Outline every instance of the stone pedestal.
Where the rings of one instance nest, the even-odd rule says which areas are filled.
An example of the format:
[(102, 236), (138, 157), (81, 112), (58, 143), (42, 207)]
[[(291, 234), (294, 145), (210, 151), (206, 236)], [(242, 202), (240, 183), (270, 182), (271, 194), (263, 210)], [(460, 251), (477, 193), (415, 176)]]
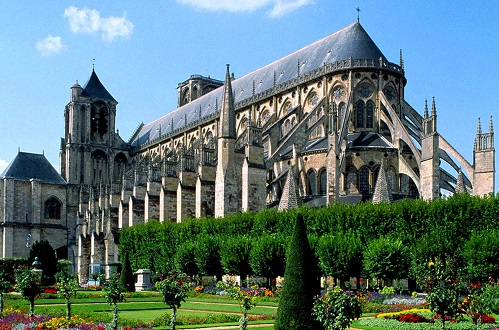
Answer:
[(151, 274), (150, 270), (146, 269), (140, 269), (135, 273), (137, 276), (137, 281), (135, 284), (135, 290), (138, 291), (143, 291), (148, 290), (152, 288), (152, 285), (150, 279), (150, 274)]

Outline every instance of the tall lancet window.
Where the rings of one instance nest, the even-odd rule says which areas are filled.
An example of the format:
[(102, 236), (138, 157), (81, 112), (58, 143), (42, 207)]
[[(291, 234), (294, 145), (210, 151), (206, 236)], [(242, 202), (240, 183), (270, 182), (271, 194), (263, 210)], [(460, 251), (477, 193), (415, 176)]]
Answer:
[(366, 128), (373, 128), (374, 126), (374, 119), (373, 121), (374, 113), (374, 104), (372, 101), (368, 101), (366, 107)]
[(359, 101), (356, 106), (356, 118), (357, 128), (363, 128), (364, 126), (364, 103), (361, 101)]

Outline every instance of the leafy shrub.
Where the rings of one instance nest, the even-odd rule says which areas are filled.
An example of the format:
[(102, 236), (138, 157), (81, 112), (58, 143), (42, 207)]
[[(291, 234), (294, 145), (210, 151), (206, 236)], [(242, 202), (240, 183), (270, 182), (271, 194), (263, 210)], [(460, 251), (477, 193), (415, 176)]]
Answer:
[(385, 286), (380, 292), (381, 294), (386, 295), (391, 294), (395, 294), (395, 288), (392, 286)]
[(360, 301), (354, 296), (343, 292), (340, 287), (336, 286), (333, 290), (328, 291), (324, 296), (316, 298), (314, 305), (313, 313), (319, 322), (328, 330), (342, 330), (348, 328), (354, 319), (358, 319), (362, 313)]

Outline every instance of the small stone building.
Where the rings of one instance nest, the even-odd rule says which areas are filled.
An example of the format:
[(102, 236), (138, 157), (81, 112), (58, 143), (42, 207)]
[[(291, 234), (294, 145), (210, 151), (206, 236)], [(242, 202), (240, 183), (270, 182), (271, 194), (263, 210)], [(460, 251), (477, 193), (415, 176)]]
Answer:
[[(74, 231), (75, 227), (74, 218), (69, 217), (67, 210), (68, 202), (67, 197), (66, 182), (42, 154), (20, 152), (0, 176), (0, 244), (1, 248), (0, 253), (0, 258), (27, 257), (32, 244), (36, 241), (48, 240), (56, 251), (59, 258), (68, 258), (68, 246), (74, 247), (75, 242)], [(72, 228), (72, 237), (69, 236)]]

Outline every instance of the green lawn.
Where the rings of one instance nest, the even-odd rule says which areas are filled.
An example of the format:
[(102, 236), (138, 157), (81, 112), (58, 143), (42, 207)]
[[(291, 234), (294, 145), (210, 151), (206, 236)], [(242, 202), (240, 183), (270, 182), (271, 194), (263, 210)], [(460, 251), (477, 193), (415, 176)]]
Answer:
[[(127, 298), (126, 301), (118, 304), (119, 317), (127, 320), (149, 322), (157, 317), (167, 314), (171, 314), (171, 310), (166, 308), (160, 297), (152, 297), (141, 297)], [(240, 305), (234, 300), (217, 297), (213, 298), (208, 297), (204, 298), (188, 298), (186, 302), (183, 302), (181, 307), (178, 311), (179, 315), (187, 317), (205, 317), (209, 314), (229, 314), (242, 315)], [(110, 317), (112, 308), (103, 297), (96, 294), (95, 297), (87, 298), (77, 298), (72, 300), (72, 311), (73, 315), (89, 313), (98, 313)], [(64, 299), (37, 299), (35, 302), (35, 314), (64, 314), (66, 308)], [(277, 311), (277, 303), (273, 302), (259, 302), (256, 307), (251, 309), (250, 314), (258, 315), (263, 314), (275, 314)], [(5, 309), (10, 308), (28, 310), (29, 306), (26, 300), (6, 298), (5, 303)], [(269, 321), (251, 321), (250, 324), (254, 324), (261, 323), (266, 324), (273, 323), (273, 319)], [(210, 326), (231, 325), (239, 325), (236, 321), (231, 323), (213, 324)], [(179, 329), (184, 328), (196, 328), (197, 326), (192, 325), (186, 326), (178, 326)], [(259, 329), (271, 329), (274, 327), (259, 327)], [(199, 328), (209, 326), (206, 324), (198, 326)]]

